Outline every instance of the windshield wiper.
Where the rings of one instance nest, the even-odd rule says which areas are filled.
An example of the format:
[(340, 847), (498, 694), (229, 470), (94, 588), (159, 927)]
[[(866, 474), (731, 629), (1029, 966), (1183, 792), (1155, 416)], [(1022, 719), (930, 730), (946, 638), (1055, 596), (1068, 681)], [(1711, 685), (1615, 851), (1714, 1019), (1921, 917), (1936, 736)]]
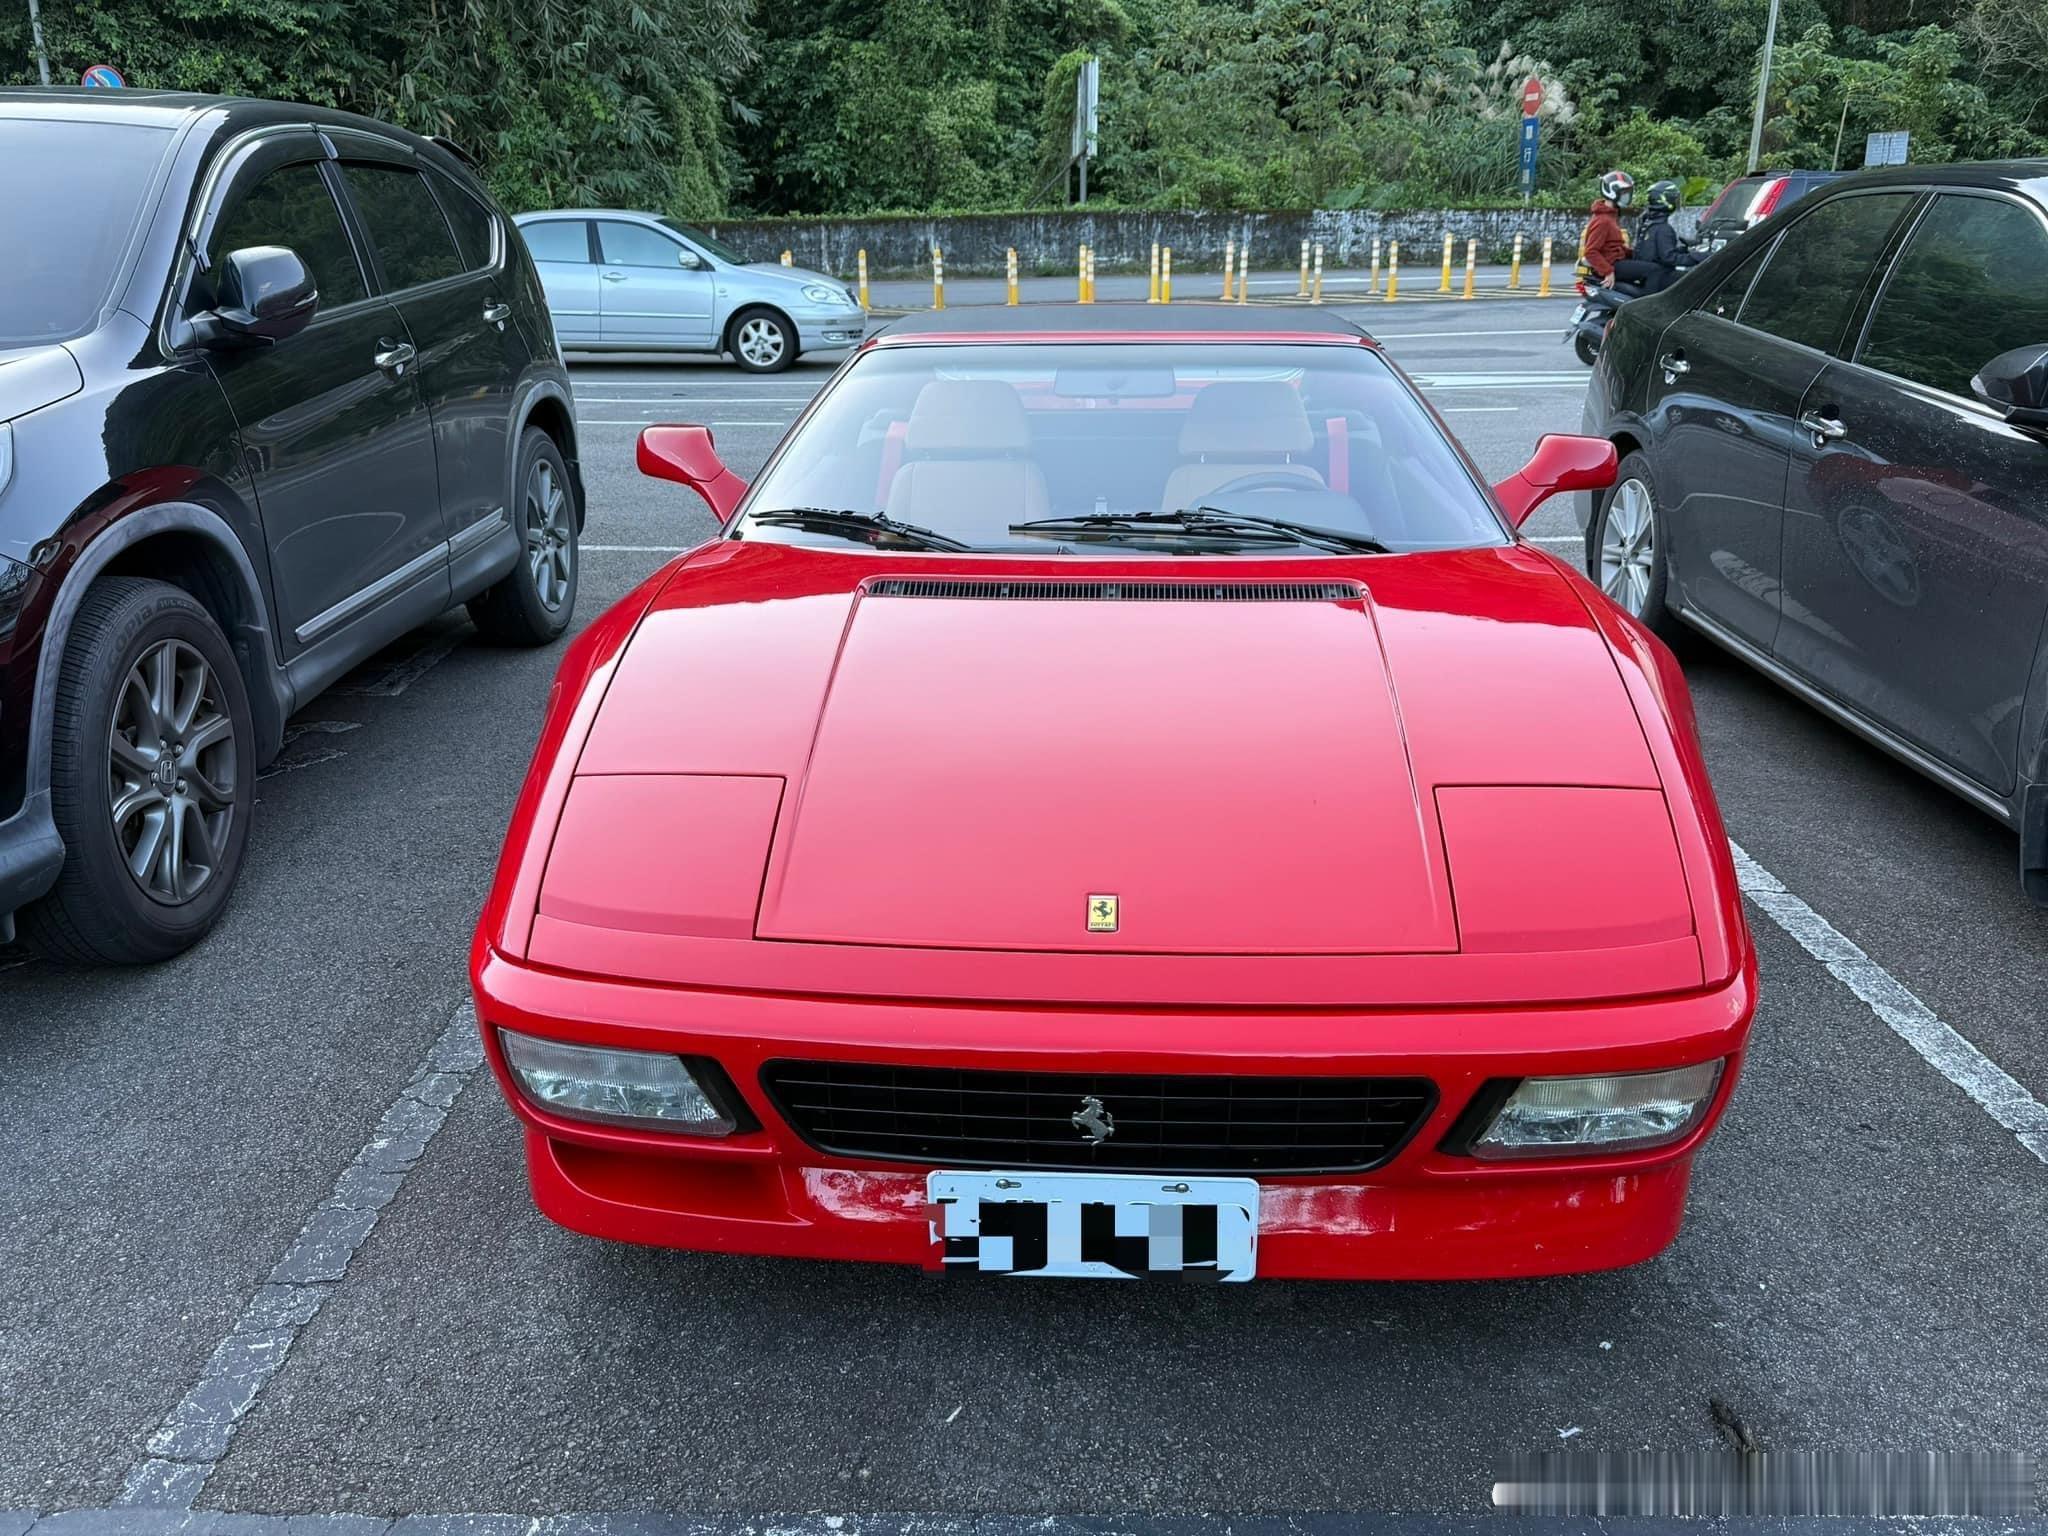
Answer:
[(1247, 533), (1268, 535), (1335, 552), (1392, 553), (1386, 545), (1371, 536), (1225, 510), (1206, 505), (1169, 512), (1156, 511), (1124, 514), (1093, 514), (1076, 517), (1040, 519), (1010, 525), (1010, 532), (1091, 534), (1113, 536), (1119, 533), (1157, 536), (1181, 531), (1199, 536), (1225, 537)]
[(923, 548), (951, 551), (969, 551), (977, 547), (931, 529), (894, 519), (883, 514), (822, 507), (795, 507), (748, 513), (748, 520), (770, 526), (792, 526), (862, 538), (877, 533)]

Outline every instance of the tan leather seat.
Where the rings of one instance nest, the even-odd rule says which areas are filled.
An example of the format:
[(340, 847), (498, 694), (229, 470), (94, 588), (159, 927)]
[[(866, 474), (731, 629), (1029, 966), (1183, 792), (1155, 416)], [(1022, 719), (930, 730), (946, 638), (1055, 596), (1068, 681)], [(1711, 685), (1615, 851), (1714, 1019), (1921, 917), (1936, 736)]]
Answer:
[(1292, 461), (1313, 449), (1313, 432), (1300, 396), (1290, 384), (1277, 380), (1223, 380), (1206, 384), (1196, 395), (1180, 434), (1179, 451), (1184, 461), (1169, 474), (1159, 504), (1161, 510), (1179, 510), (1199, 505), (1220, 487), (1251, 474), (1274, 474), (1297, 478), (1314, 487), (1323, 487), (1323, 477), (1311, 467)]
[(1029, 457), (1031, 438), (1028, 418), (1015, 389), (1002, 380), (937, 380), (922, 386), (907, 422), (904, 439), (905, 461), (891, 480), (885, 509), (888, 516), (976, 541), (1002, 541), (1010, 523), (1049, 515), (1049, 499), (1041, 470)]

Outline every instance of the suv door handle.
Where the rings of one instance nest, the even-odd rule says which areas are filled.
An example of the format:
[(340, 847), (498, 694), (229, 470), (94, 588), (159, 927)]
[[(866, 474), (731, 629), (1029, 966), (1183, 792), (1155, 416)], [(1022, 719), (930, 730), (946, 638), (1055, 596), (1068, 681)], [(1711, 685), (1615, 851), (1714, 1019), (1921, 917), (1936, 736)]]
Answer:
[(486, 322), (501, 325), (511, 315), (511, 306), (503, 302), (490, 302), (483, 308), (482, 317)]
[(1817, 412), (1811, 411), (1802, 414), (1797, 425), (1814, 436), (1816, 448), (1825, 442), (1839, 440), (1846, 436), (1848, 430), (1845, 423), (1836, 418), (1824, 416)]
[(379, 349), (372, 357), (376, 367), (395, 376), (402, 374), (405, 367), (414, 361), (416, 354), (414, 346), (408, 342), (394, 342), (387, 338), (380, 338), (378, 345)]
[(610, 282), (621, 282), (626, 280), (626, 273), (608, 270), (601, 274), (603, 280)]
[(1690, 364), (1682, 354), (1668, 352), (1659, 357), (1659, 365), (1665, 374), (1667, 383), (1672, 382), (1676, 376), (1690, 373)]

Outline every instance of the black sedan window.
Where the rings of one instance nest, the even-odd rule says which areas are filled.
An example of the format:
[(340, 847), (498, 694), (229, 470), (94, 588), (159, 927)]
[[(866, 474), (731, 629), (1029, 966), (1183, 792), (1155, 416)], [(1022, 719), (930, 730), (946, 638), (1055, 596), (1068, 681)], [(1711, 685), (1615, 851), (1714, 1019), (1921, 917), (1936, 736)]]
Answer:
[(405, 167), (374, 163), (350, 163), (344, 171), (364, 223), (381, 260), (388, 289), (405, 289), (456, 275), (465, 267), (445, 218), (420, 173)]
[(210, 309), (215, 302), (214, 277), (228, 253), (253, 246), (276, 245), (292, 249), (312, 274), (322, 310), (360, 300), (368, 294), (358, 260), (329, 188), (316, 165), (302, 162), (272, 170), (240, 196), (215, 224), (207, 246), (208, 271), (195, 282), (192, 309)]
[(2048, 234), (2038, 213), (2000, 199), (1942, 195), (1915, 229), (1893, 269), (1870, 324), (1859, 361), (1870, 367), (1967, 398), (1970, 380), (1985, 363), (2007, 350), (2048, 341), (2048, 286), (2037, 279), (2048, 270)]
[(1780, 240), (1774, 256), (1757, 279), (1740, 313), (1740, 324), (1824, 351), (1834, 349), (1890, 232), (1917, 194), (1903, 192), (1846, 196), (1822, 204), (1796, 223)]

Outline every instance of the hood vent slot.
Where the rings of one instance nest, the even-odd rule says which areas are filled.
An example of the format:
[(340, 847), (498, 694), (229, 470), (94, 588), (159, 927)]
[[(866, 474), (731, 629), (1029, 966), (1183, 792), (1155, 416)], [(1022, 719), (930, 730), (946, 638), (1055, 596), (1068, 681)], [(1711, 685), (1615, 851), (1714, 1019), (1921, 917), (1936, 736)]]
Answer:
[(1023, 580), (882, 578), (868, 582), (865, 589), (869, 596), (992, 601), (1216, 602), (1340, 602), (1361, 600), (1362, 592), (1356, 583), (1339, 581), (1246, 581), (1212, 582), (1182, 580)]

